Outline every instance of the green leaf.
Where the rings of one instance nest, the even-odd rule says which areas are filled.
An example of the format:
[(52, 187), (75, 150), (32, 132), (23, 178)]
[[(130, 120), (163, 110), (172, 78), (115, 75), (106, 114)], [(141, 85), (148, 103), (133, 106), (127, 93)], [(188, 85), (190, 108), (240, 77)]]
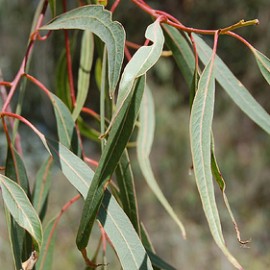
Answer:
[(145, 81), (145, 76), (141, 76), (138, 80), (134, 88), (136, 88), (130, 94), (116, 118), (100, 160), (88, 193), (84, 206), (80, 225), (77, 236), (77, 245), (80, 250), (86, 247), (95, 218), (96, 214), (101, 203), (104, 191), (104, 187), (114, 171), (127, 144), (131, 135), (138, 113), (144, 89)]
[(38, 252), (42, 243), (42, 230), (41, 223), (35, 210), (31, 204), (27, 196), (21, 187), (13, 181), (4, 175), (0, 175), (0, 184), (4, 201), (5, 204), (12, 216), (18, 224), (28, 232), (33, 237), (37, 244), (36, 247)]
[(54, 249), (56, 236), (55, 234), (51, 234), (52, 232), (53, 227), (55, 223), (55, 218), (51, 219), (45, 228), (43, 236), (43, 241), (40, 252), (38, 260), (36, 265), (36, 269), (41, 270), (52, 270), (53, 254)]
[(72, 115), (74, 122), (78, 117), (82, 108), (83, 108), (88, 93), (90, 81), (90, 76), (92, 65), (93, 60), (94, 44), (93, 36), (91, 32), (89, 31), (84, 31), (82, 39), (81, 49), (80, 64), (78, 78), (77, 94), (75, 107), (72, 114)]
[(270, 59), (268, 58), (263, 54), (259, 51), (254, 48), (252, 48), (252, 51), (255, 57), (259, 68), (262, 74), (268, 83), (269, 85), (270, 83)]
[(116, 175), (117, 181), (120, 191), (120, 196), (123, 207), (123, 208), (125, 212), (129, 218), (138, 234), (140, 234), (140, 233), (137, 204), (135, 187), (134, 184), (134, 178), (129, 158), (128, 152), (129, 151), (125, 150), (122, 156), (116, 169)]
[(95, 34), (105, 43), (108, 50), (109, 74), (109, 79), (110, 91), (113, 92), (117, 84), (120, 75), (124, 54), (124, 49), (125, 33), (124, 29), (121, 24), (115, 21), (112, 21), (111, 14), (108, 10), (105, 10), (103, 6), (97, 5), (89, 5), (74, 9), (59, 16), (54, 19), (46, 25), (40, 28), (40, 30), (48, 30), (71, 29), (89, 30)]
[(213, 61), (211, 60), (206, 66), (200, 78), (198, 88), (193, 103), (190, 120), (191, 151), (196, 182), (210, 230), (216, 243), (231, 263), (238, 269), (243, 269), (241, 266), (228, 250), (223, 237), (220, 220), (216, 203), (212, 178), (211, 165), (211, 135), (214, 106), (215, 84), (215, 78), (213, 72)]
[[(229, 95), (241, 110), (248, 116), (259, 126), (269, 134), (270, 134), (270, 116), (258, 102), (257, 102), (243, 85), (233, 74), (220, 58), (217, 55), (215, 62), (215, 73), (216, 79), (219, 83)], [(211, 48), (198, 36), (194, 34), (194, 39), (195, 39), (199, 56), (203, 63), (206, 64), (211, 55)]]
[(62, 102), (62, 100), (52, 93), (51, 92), (49, 97), (52, 103), (56, 119), (57, 125), (57, 129), (59, 141), (67, 147), (71, 147), (74, 152), (79, 154), (80, 152), (79, 144), (76, 130), (74, 121), (70, 112), (66, 105)]
[[(143, 247), (140, 240), (131, 223), (121, 207), (120, 207), (112, 195), (106, 190), (104, 198), (101, 204), (100, 210), (97, 214), (97, 216), (104, 228), (116, 251), (118, 257), (124, 270), (139, 269), (151, 270), (152, 268), (151, 264), (146, 252)], [(79, 157), (75, 155), (64, 146), (57, 142), (47, 141), (50, 149), (56, 163), (70, 182), (82, 195), (86, 199), (87, 195), (94, 173)]]
[(183, 237), (186, 238), (186, 233), (183, 225), (170, 205), (159, 187), (152, 170), (149, 157), (153, 141), (154, 134), (155, 122), (154, 104), (150, 89), (146, 87), (143, 98), (140, 111), (140, 127), (138, 135), (137, 144), (137, 154), (140, 167), (145, 178), (147, 183), (158, 199), (163, 206), (179, 227), (182, 232)]
[(157, 19), (154, 23), (148, 26), (145, 35), (146, 38), (153, 42), (153, 44), (149, 46), (143, 46), (138, 49), (131, 59), (127, 65), (124, 70), (121, 78), (115, 111), (109, 127), (107, 131), (108, 132), (113, 124), (117, 115), (121, 109), (130, 93), (133, 88), (135, 80), (144, 74), (157, 62), (161, 55), (163, 47), (164, 42), (164, 38), (160, 23)]
[(37, 174), (33, 196), (33, 205), (37, 212), (37, 213), (41, 214), (41, 213), (44, 208), (46, 204), (51, 185), (50, 168), (51, 168), (52, 160), (51, 158), (48, 158), (42, 165)]
[(172, 52), (172, 53), (177, 65), (181, 71), (190, 89), (192, 87), (193, 79), (194, 75), (195, 63), (194, 55), (191, 49), (190, 45), (187, 41), (187, 36), (179, 31), (173, 27), (165, 24), (163, 24), (164, 33), (165, 37), (165, 42), (167, 46)]
[(175, 270), (177, 269), (173, 267), (166, 262), (157, 255), (151, 251), (149, 250), (147, 250), (147, 253), (151, 261), (153, 266), (157, 267), (164, 270)]
[(56, 0), (49, 0), (49, 3), (51, 11), (52, 17), (55, 17), (56, 13)]

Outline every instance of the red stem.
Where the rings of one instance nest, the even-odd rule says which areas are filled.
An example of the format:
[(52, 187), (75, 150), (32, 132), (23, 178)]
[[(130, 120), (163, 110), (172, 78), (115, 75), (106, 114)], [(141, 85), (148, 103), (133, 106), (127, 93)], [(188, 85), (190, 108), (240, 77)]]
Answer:
[[(76, 101), (75, 90), (74, 86), (74, 82), (72, 68), (72, 60), (70, 46), (70, 42), (68, 32), (68, 30), (64, 30), (65, 43), (66, 53), (67, 64), (68, 78), (70, 89), (70, 95), (73, 106), (75, 105)], [(64, 0), (62, 1), (63, 5), (63, 11), (65, 12), (67, 11), (67, 7), (66, 0)]]
[[(68, 209), (68, 208), (78, 200), (81, 198), (80, 194), (78, 194), (66, 203), (62, 208), (56, 219), (50, 232), (50, 234), (47, 241), (45, 249), (45, 254), (46, 253), (48, 252), (49, 246), (51, 242), (53, 235), (60, 220), (62, 216)], [(45, 261), (44, 261), (46, 257), (46, 254), (43, 255), (40, 265), (41, 267), (39, 268), (43, 269)]]
[(112, 6), (110, 11), (111, 11), (113, 14), (115, 10), (120, 3), (121, 0), (115, 0), (114, 4)]

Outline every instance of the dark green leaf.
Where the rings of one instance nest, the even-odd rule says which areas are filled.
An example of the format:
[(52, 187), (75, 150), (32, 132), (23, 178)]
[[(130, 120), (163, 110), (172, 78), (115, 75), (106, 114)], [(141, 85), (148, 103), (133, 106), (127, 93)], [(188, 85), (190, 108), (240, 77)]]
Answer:
[(132, 92), (130, 94), (116, 118), (111, 130), (106, 146), (103, 152), (97, 169), (89, 190), (88, 193), (83, 210), (81, 221), (77, 237), (77, 245), (80, 250), (86, 247), (95, 218), (97, 212), (101, 203), (104, 191), (104, 187), (114, 171), (125, 148), (131, 135), (138, 113), (144, 89), (145, 80), (145, 76), (141, 76), (138, 80)]

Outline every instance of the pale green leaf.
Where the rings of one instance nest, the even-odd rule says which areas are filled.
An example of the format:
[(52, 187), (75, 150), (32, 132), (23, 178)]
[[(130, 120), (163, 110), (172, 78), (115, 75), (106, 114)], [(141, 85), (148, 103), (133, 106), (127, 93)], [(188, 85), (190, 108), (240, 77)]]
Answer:
[(24, 191), (19, 185), (4, 175), (0, 175), (0, 184), (4, 201), (5, 204), (12, 216), (19, 225), (27, 231), (34, 239), (37, 244), (36, 248), (39, 250), (42, 243), (42, 228), (41, 223), (36, 212)]
[[(215, 73), (216, 79), (219, 83), (229, 95), (241, 110), (248, 116), (259, 126), (263, 129), (270, 135), (270, 116), (264, 109), (252, 96), (244, 86), (233, 74), (220, 58), (217, 55), (215, 62)], [(203, 63), (206, 64), (211, 56), (212, 51), (210, 47), (198, 36), (194, 35), (199, 56)]]
[(186, 233), (184, 227), (182, 223), (179, 219), (171, 206), (168, 202), (160, 188), (156, 180), (152, 170), (149, 157), (153, 141), (155, 124), (155, 120), (154, 105), (153, 100), (150, 89), (146, 87), (143, 98), (140, 110), (140, 127), (138, 135), (137, 144), (137, 154), (140, 167), (145, 178), (149, 186), (168, 213), (173, 219), (179, 227), (182, 232), (184, 238), (186, 237)]
[(73, 120), (75, 121), (79, 115), (81, 110), (83, 107), (88, 93), (90, 81), (90, 76), (92, 65), (93, 60), (94, 44), (93, 36), (91, 32), (89, 31), (84, 31), (82, 38), (81, 51), (80, 49), (81, 54), (80, 59), (80, 64), (78, 76), (78, 81), (76, 102), (75, 107), (72, 113)]
[(34, 191), (33, 196), (33, 205), (39, 215), (40, 215), (42, 211), (46, 205), (48, 196), (50, 189), (52, 179), (50, 176), (52, 160), (51, 158), (48, 158), (42, 165), (38, 171), (37, 174), (36, 178)]
[(259, 51), (254, 48), (253, 47), (252, 51), (255, 57), (259, 68), (262, 74), (268, 83), (269, 85), (270, 83), (270, 59), (268, 58), (263, 54)]
[[(97, 218), (99, 219), (114, 247), (118, 257), (124, 270), (137, 269), (151, 270), (152, 268), (151, 263), (143, 246), (133, 226), (121, 207), (120, 207), (112, 195), (106, 190), (104, 198), (101, 204), (100, 210), (97, 214)], [(89, 189), (94, 173), (79, 157), (75, 155), (64, 146), (59, 143), (49, 141), (48, 144), (51, 148), (51, 152), (57, 164), (63, 173), (74, 187), (80, 192), (85, 200), (87, 197), (87, 193)]]
[(157, 19), (155, 22), (148, 26), (145, 35), (146, 38), (153, 42), (153, 44), (149, 46), (143, 46), (138, 49), (131, 59), (127, 65), (124, 70), (120, 81), (119, 90), (115, 111), (108, 130), (108, 132), (110, 128), (114, 123), (116, 117), (126, 100), (134, 86), (134, 83), (136, 79), (144, 74), (157, 62), (161, 55), (163, 47), (164, 42), (164, 38), (160, 23)]
[(190, 120), (190, 126), (191, 148), (193, 163), (195, 178), (200, 195), (203, 207), (208, 223), (211, 232), (216, 243), (231, 263), (238, 269), (242, 269), (241, 266), (228, 250), (224, 240), (218, 211), (215, 199), (214, 188), (212, 179), (211, 162), (211, 136), (214, 107), (215, 85), (215, 78), (213, 72), (213, 61), (210, 61), (206, 66), (200, 78), (198, 88), (193, 103)]
[(38, 260), (36, 265), (36, 269), (39, 270), (52, 270), (53, 254), (55, 244), (56, 234), (51, 232), (55, 223), (56, 218), (52, 218), (47, 225), (44, 230), (43, 238), (43, 242), (41, 248)]
[(89, 30), (98, 36), (106, 45), (108, 51), (109, 73), (109, 78), (110, 92), (114, 91), (118, 81), (120, 75), (124, 54), (124, 49), (125, 33), (124, 29), (121, 24), (115, 21), (112, 21), (111, 14), (108, 10), (105, 10), (103, 6), (97, 5), (89, 5), (74, 9), (59, 16), (54, 19), (46, 25), (40, 28), (40, 30), (48, 30), (71, 29)]

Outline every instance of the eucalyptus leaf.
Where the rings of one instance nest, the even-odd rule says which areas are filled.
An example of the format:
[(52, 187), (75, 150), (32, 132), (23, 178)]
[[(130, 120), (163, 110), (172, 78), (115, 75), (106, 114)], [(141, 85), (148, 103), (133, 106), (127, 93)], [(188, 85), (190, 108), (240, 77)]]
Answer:
[(77, 236), (77, 245), (80, 250), (86, 247), (89, 239), (90, 234), (95, 218), (97, 212), (100, 206), (104, 192), (105, 187), (115, 169), (128, 142), (134, 127), (138, 114), (145, 84), (145, 76), (143, 76), (138, 79), (136, 84), (127, 99), (117, 117), (111, 131), (107, 142), (101, 157), (87, 196), (84, 206), (81, 220)]
[(121, 24), (115, 21), (112, 21), (111, 14), (108, 10), (105, 10), (103, 6), (99, 5), (87, 5), (82, 7), (74, 9), (59, 16), (55, 18), (50, 22), (39, 29), (40, 30), (48, 30), (71, 29), (89, 30), (98, 36), (105, 43), (108, 50), (109, 74), (109, 79), (110, 91), (113, 92), (117, 84), (119, 78), (124, 55), (124, 49), (125, 33), (124, 29)]
[(259, 51), (254, 48), (253, 47), (252, 51), (255, 57), (259, 68), (266, 81), (270, 84), (270, 59), (268, 58), (263, 54)]
[[(248, 116), (259, 126), (269, 134), (270, 134), (270, 116), (265, 110), (252, 96), (244, 86), (233, 74), (230, 70), (218, 56), (216, 56), (215, 65), (215, 75), (216, 79), (232, 99), (243, 112)], [(193, 35), (195, 40), (199, 56), (203, 63), (206, 64), (211, 56), (212, 51), (210, 47), (197, 35)]]
[(23, 189), (16, 183), (9, 178), (3, 175), (0, 175), (0, 184), (2, 192), (3, 199), (6, 206), (12, 216), (18, 224), (28, 232), (32, 236), (36, 243), (36, 248), (38, 252), (42, 243), (42, 228), (41, 223), (36, 212)]
[(213, 69), (213, 59), (211, 59), (205, 68), (200, 78), (198, 88), (193, 103), (190, 120), (190, 130), (191, 148), (195, 178), (200, 195), (203, 207), (208, 223), (210, 230), (215, 241), (228, 259), (237, 269), (243, 269), (242, 267), (228, 250), (225, 243), (221, 227), (221, 224), (215, 198), (211, 167), (211, 135), (214, 106), (215, 84), (215, 79)]
[(84, 31), (82, 38), (80, 64), (78, 76), (78, 84), (77, 89), (78, 87), (75, 107), (72, 113), (73, 120), (75, 121), (78, 117), (82, 108), (83, 108), (88, 93), (90, 81), (90, 76), (92, 65), (93, 59), (94, 45), (94, 41), (92, 33), (89, 31)]
[[(118, 204), (114, 198), (107, 190), (106, 192), (96, 218), (100, 221), (113, 245), (119, 259), (124, 270), (136, 269), (153, 270), (151, 263), (143, 246), (133, 226), (121, 207)], [(55, 142), (48, 140), (48, 144), (55, 161), (63, 173), (70, 182), (82, 195), (86, 199), (87, 195), (94, 173), (81, 159), (64, 146), (58, 142)]]
[(140, 125), (137, 142), (137, 154), (140, 167), (146, 181), (149, 186), (160, 202), (179, 227), (181, 231), (184, 238), (186, 238), (186, 233), (184, 227), (182, 223), (179, 219), (171, 206), (168, 202), (160, 188), (156, 180), (152, 170), (149, 157), (153, 141), (155, 124), (155, 120), (154, 105), (153, 98), (150, 89), (146, 87), (143, 98), (140, 110)]

